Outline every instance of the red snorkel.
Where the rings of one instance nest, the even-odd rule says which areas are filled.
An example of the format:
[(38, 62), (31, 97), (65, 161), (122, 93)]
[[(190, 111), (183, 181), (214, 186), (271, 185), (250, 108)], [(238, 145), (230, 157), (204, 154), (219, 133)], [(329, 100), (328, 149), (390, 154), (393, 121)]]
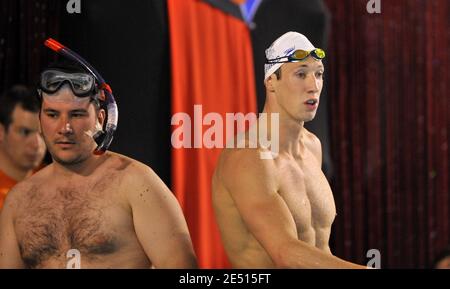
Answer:
[(112, 142), (114, 133), (117, 128), (118, 118), (118, 109), (110, 87), (96, 70), (89, 63), (76, 53), (52, 38), (50, 38), (45, 41), (45, 45), (59, 54), (65, 57), (78, 62), (91, 74), (94, 76), (98, 84), (100, 95), (100, 100), (104, 101), (107, 109), (107, 122), (104, 131), (97, 132), (93, 137), (98, 146), (94, 151), (94, 154), (99, 155), (103, 154), (108, 148)]

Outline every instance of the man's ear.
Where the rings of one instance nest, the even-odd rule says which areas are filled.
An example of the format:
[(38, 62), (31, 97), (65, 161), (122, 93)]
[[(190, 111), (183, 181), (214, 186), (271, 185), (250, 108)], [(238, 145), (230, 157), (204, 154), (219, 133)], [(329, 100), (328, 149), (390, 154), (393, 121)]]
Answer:
[(106, 116), (106, 113), (104, 109), (100, 109), (97, 116), (97, 120), (99, 124), (100, 124), (102, 128), (103, 127)]
[(269, 92), (275, 92), (274, 85), (273, 87), (273, 83), (275, 80), (273, 79), (277, 77), (275, 76), (277, 75), (273, 74), (268, 77), (270, 78), (268, 78), (264, 81), (266, 88)]
[(0, 124), (0, 142), (3, 142), (4, 138), (5, 138), (6, 132), (5, 126), (1, 123)]

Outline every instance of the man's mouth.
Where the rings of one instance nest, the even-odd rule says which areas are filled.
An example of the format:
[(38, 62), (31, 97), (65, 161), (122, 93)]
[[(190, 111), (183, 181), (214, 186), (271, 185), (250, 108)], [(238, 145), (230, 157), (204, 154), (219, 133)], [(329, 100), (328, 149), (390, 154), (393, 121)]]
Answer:
[(76, 144), (76, 142), (72, 141), (56, 141), (55, 144), (60, 147), (64, 149), (65, 148), (69, 148)]
[(315, 105), (319, 102), (318, 101), (317, 99), (310, 99), (306, 101), (305, 104), (310, 105)]
[(318, 107), (318, 99), (312, 98), (313, 99), (309, 99), (304, 103), (306, 106), (308, 111), (315, 111)]

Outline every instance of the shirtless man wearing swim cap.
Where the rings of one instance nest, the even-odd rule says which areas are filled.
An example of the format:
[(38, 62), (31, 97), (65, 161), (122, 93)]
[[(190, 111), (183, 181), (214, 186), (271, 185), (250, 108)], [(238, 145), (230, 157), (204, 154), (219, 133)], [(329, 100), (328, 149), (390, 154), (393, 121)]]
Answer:
[[(271, 131), (271, 126), (258, 119), (257, 126), (266, 127), (263, 131), (269, 140), (274, 133), (279, 133), (279, 150), (269, 159), (261, 156), (273, 153), (258, 142), (254, 147), (225, 149), (220, 156), (213, 178), (213, 202), (217, 219), (226, 251), (233, 267), (242, 268), (366, 268), (333, 256), (329, 247), (329, 239), (332, 224), (336, 215), (336, 210), (331, 189), (321, 169), (322, 158), (320, 141), (316, 136), (304, 128), (304, 123), (313, 119), (317, 110), (323, 85), (324, 67), (321, 60), (326, 56), (324, 51), (314, 47), (304, 35), (294, 32), (288, 32), (276, 40), (266, 51), (267, 62), (265, 69), (266, 100), (263, 112), (267, 114), (269, 122), (273, 120), (271, 115), (276, 114), (279, 119), (278, 132)], [(249, 136), (256, 126), (252, 126), (241, 141), (252, 142)]]
[(53, 163), (12, 189), (8, 195), (0, 219), (0, 268), (195, 268), (197, 264), (186, 222), (180, 207), (172, 193), (153, 171), (144, 164), (119, 154), (108, 151), (102, 155), (92, 154), (97, 145), (93, 137), (105, 121), (105, 112), (100, 106), (91, 75), (74, 62), (69, 64), (58, 64), (48, 68), (41, 74), (40, 91), (41, 98), (40, 121), (42, 135), (53, 159)]

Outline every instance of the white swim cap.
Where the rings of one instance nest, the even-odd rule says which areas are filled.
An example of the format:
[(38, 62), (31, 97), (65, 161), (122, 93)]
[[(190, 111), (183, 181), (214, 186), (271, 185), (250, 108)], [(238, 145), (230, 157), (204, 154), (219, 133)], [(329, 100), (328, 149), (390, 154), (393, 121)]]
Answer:
[[(271, 45), (265, 52), (266, 56), (266, 60), (269, 60), (282, 57), (286, 57), (291, 53), (296, 50), (300, 50), (311, 51), (315, 49), (312, 43), (302, 34), (295, 32), (290, 31), (284, 34), (274, 41)], [(279, 68), (285, 63), (274, 63), (272, 64), (265, 64), (265, 80)]]

